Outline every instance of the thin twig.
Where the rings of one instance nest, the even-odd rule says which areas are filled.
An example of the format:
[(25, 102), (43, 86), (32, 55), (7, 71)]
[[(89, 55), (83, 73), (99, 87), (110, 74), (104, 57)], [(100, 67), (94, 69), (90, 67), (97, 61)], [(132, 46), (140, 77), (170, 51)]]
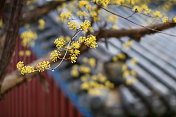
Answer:
[(117, 16), (130, 22), (136, 25), (147, 29), (152, 31), (157, 32), (171, 36), (176, 37), (176, 35), (167, 33), (154, 29), (152, 29), (137, 23), (122, 16), (107, 9), (103, 7), (101, 7), (102, 9), (112, 14)]
[(69, 47), (72, 41), (76, 36), (77, 38), (77, 36), (81, 31), (82, 30), (77, 30), (76, 32), (69, 42), (67, 46), (67, 49), (62, 59), (57, 66), (56, 65), (53, 69), (49, 69), (53, 71), (54, 70), (58, 68), (64, 60), (68, 52)]

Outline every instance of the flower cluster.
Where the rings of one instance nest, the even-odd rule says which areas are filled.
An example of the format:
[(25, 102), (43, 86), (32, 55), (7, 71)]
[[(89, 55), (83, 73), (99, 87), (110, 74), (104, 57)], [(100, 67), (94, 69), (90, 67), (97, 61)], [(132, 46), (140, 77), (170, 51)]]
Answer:
[(86, 43), (84, 44), (91, 48), (95, 48), (99, 46), (97, 45), (96, 41), (96, 37), (92, 35), (88, 35), (87, 38), (86, 38), (84, 43)]
[(20, 50), (19, 52), (19, 56), (27, 56), (27, 57), (31, 55), (31, 51), (29, 50), (24, 50), (26, 51)]
[(117, 56), (113, 56), (112, 60), (115, 62), (119, 60), (125, 60), (126, 59), (126, 55), (123, 53), (119, 53)]
[(81, 77), (81, 79), (83, 83), (81, 85), (81, 89), (86, 90), (87, 90), (90, 95), (95, 95), (97, 96), (101, 94), (101, 91), (110, 89), (114, 88), (114, 84), (109, 81), (108, 81), (106, 77), (100, 73), (99, 74), (90, 76), (90, 75), (85, 74), (85, 75)]
[(92, 0), (92, 2), (101, 4), (103, 7), (107, 7), (110, 1), (111, 0)]
[(89, 4), (89, 2), (85, 0), (81, 0), (80, 2), (79, 0), (79, 7), (82, 8), (85, 6)]
[(61, 55), (60, 52), (61, 51), (55, 50), (51, 52), (50, 55), (50, 60), (53, 60), (51, 61), (56, 62), (60, 55)]
[(31, 45), (33, 45), (35, 39), (36, 41), (37, 37), (37, 33), (33, 32), (30, 30), (26, 31), (21, 33), (22, 42), (22, 45), (25, 47)]
[(59, 16), (58, 21), (61, 21), (66, 22), (70, 17), (71, 19), (71, 12), (63, 12), (60, 14), (60, 18)]
[(48, 61), (41, 61), (43, 62), (39, 62), (36, 66), (36, 70), (40, 72), (43, 72), (45, 70), (50, 69), (50, 62)]
[(78, 26), (75, 22), (71, 21), (67, 23), (69, 24), (68, 25), (69, 29), (74, 30), (75, 30), (79, 27)]
[(165, 23), (168, 21), (168, 17), (166, 16), (165, 15), (162, 19), (162, 22)]
[(41, 18), (38, 22), (39, 24), (38, 28), (41, 30), (43, 30), (45, 26), (45, 21), (42, 19)]
[(90, 27), (90, 21), (85, 20), (82, 24), (81, 22), (80, 28), (85, 32), (87, 32), (89, 27)]
[(55, 40), (54, 43), (59, 50), (61, 50), (66, 43), (66, 41), (65, 41), (63, 36), (61, 36)]
[(23, 75), (27, 73), (30, 73), (34, 72), (34, 67), (30, 66), (24, 66), (21, 70), (21, 74)]
[(17, 68), (19, 71), (23, 69), (22, 68), (24, 67), (24, 62), (20, 61), (17, 63)]

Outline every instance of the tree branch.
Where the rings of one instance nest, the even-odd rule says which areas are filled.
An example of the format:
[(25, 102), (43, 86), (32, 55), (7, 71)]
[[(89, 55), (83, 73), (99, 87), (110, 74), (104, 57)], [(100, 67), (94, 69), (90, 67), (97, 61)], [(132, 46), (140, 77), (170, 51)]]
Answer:
[(0, 58), (0, 86), (1, 88), (1, 83), (7, 71), (7, 69), (12, 57), (12, 55), (14, 51), (16, 43), (16, 39), (18, 35), (19, 27), (20, 29), (20, 24), (19, 22), (21, 18), (23, 9), (24, 1), (25, 0), (13, 0), (12, 5), (12, 7), (9, 22), (8, 20), (7, 32), (5, 37), (5, 41), (4, 44)]
[(72, 0), (66, 0), (64, 1), (52, 1), (48, 2), (41, 6), (39, 6), (30, 12), (28, 13), (23, 14), (23, 16), (21, 22), (21, 26), (27, 23), (31, 23), (35, 22), (43, 16), (47, 14), (52, 10), (56, 9), (57, 7), (58, 6), (65, 2), (70, 1)]
[[(162, 31), (167, 29), (172, 28), (176, 26), (176, 23), (172, 21), (170, 21), (166, 23), (160, 23), (152, 25), (146, 26), (147, 28), (142, 27), (138, 28), (132, 28), (126, 29), (128, 28), (116, 30), (110, 29), (102, 29), (94, 34), (96, 35), (98, 39), (101, 38), (109, 38), (114, 37), (116, 38), (125, 37), (127, 36), (132, 38), (137, 41), (139, 41), (141, 37), (146, 35), (149, 34), (153, 34), (158, 32), (159, 31)], [(167, 35), (170, 36), (174, 36), (172, 35)], [(151, 29), (155, 29), (153, 30), (149, 30)], [(154, 31), (157, 30), (158, 30), (158, 31)]]
[[(130, 29), (121, 29), (117, 30), (107, 29), (102, 29), (102, 30), (95, 33), (94, 35), (98, 36), (97, 37), (97, 41), (101, 39), (106, 37), (107, 38), (114, 37), (118, 38), (122, 37), (127, 36), (133, 37), (135, 40), (139, 38), (136, 37), (140, 37), (143, 36), (147, 34), (152, 34), (157, 32), (153, 31), (152, 31), (145, 28), (134, 28)], [(19, 71), (14, 71), (14, 72), (6, 76), (2, 84), (1, 91), (0, 93), (3, 95), (5, 94), (11, 89), (25, 82), (25, 78), (27, 79), (31, 79), (30, 78), (35, 76), (38, 73), (36, 72), (28, 74), (25, 75), (25, 77), (22, 75), (21, 75)], [(148, 27), (156, 29), (161, 31), (176, 26), (176, 24), (171, 21), (167, 23), (156, 24), (154, 25), (149, 25)], [(45, 61), (50, 61), (52, 66), (53, 62), (48, 58), (50, 58), (50, 54), (46, 55), (46, 56), (35, 61), (28, 65), (35, 67), (38, 62)], [(80, 49), (82, 55), (82, 53), (83, 53), (89, 49), (87, 46), (83, 45), (82, 45)], [(62, 57), (64, 56), (64, 52), (62, 52)]]

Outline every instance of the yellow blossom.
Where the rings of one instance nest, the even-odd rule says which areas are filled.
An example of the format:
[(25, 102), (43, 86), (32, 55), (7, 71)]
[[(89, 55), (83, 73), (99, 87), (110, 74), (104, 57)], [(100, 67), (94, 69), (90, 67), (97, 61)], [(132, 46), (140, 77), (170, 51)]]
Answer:
[(162, 18), (162, 22), (165, 23), (168, 21), (168, 17), (166, 16)]
[(38, 22), (39, 24), (38, 28), (41, 30), (43, 30), (45, 26), (45, 21), (42, 19), (41, 18)]
[(50, 59), (55, 62), (56, 62), (60, 55), (61, 55), (59, 51), (55, 50), (53, 51), (52, 51), (50, 55)]
[(68, 25), (69, 29), (74, 30), (76, 30), (78, 26), (77, 26), (75, 22), (71, 21), (67, 23), (69, 24)]
[(76, 77), (80, 76), (79, 75), (79, 72), (78, 71), (73, 69), (72, 71), (71, 69), (71, 76)]
[(19, 56), (24, 56), (24, 51), (22, 50), (19, 51)]
[(152, 14), (156, 17), (162, 17), (162, 14), (158, 11), (156, 11)]
[(31, 55), (31, 51), (30, 50), (26, 50), (25, 53), (26, 56), (30, 56)]
[(48, 61), (41, 61), (43, 62), (39, 62), (36, 66), (36, 68), (39, 72), (43, 72), (45, 70), (50, 69), (50, 62)]
[(71, 63), (75, 63), (77, 59), (77, 56), (74, 54), (72, 54), (71, 57)]
[(70, 45), (76, 49), (79, 49), (81, 45), (80, 44), (77, 40), (76, 42), (72, 42), (72, 45)]
[(86, 43), (84, 44), (91, 48), (95, 48), (99, 46), (97, 45), (96, 41), (96, 37), (92, 35), (88, 35), (84, 43)]
[(34, 67), (30, 66), (24, 66), (21, 70), (21, 74), (24, 75), (26, 73), (30, 73), (34, 72)]
[(81, 89), (85, 90), (89, 89), (89, 84), (86, 82), (85, 82), (81, 84)]
[(89, 2), (85, 0), (81, 0), (80, 2), (79, 0), (79, 7), (82, 8), (84, 8), (82, 7), (86, 5), (89, 4)]
[(17, 69), (20, 70), (24, 67), (24, 62), (20, 61), (17, 63)]
[(127, 86), (128, 85), (130, 85), (135, 82), (136, 82), (136, 79), (134, 78), (128, 78), (126, 81)]
[(176, 17), (174, 17), (173, 19), (173, 23), (174, 21), (176, 24)]
[(125, 63), (122, 67), (122, 70), (125, 71), (126, 71), (128, 67), (127, 66)]
[(85, 73), (90, 73), (91, 69), (89, 67), (82, 65), (80, 67), (80, 72)]
[(55, 40), (54, 43), (59, 50), (63, 49), (62, 48), (66, 43), (66, 41), (65, 41), (63, 36), (61, 36)]
[(85, 20), (84, 23), (81, 23), (80, 28), (85, 32), (87, 32), (89, 27), (90, 27), (90, 21)]
[(90, 58), (89, 61), (89, 63), (91, 67), (95, 67), (96, 66), (96, 62), (95, 58)]
[(129, 71), (127, 69), (125, 72), (124, 70), (123, 77), (124, 78), (125, 78), (130, 75)]

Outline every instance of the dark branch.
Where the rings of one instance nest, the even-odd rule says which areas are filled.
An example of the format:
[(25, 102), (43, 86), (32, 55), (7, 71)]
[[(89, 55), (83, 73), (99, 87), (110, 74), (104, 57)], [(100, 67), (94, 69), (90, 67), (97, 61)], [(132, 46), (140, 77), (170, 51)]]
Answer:
[(1, 87), (1, 83), (7, 71), (7, 69), (12, 57), (12, 55), (14, 51), (16, 43), (16, 39), (18, 35), (18, 33), (20, 26), (20, 21), (22, 14), (24, 2), (24, 0), (13, 0), (12, 5), (11, 11), (10, 18), (8, 22), (6, 35), (5, 40), (3, 47), (2, 52), (0, 56), (0, 85)]
[(30, 12), (28, 13), (23, 14), (22, 20), (21, 21), (21, 25), (23, 25), (27, 23), (33, 23), (37, 21), (39, 19), (47, 14), (52, 10), (56, 9), (57, 7), (58, 6), (65, 2), (70, 1), (72, 0), (66, 0), (64, 1), (52, 1), (48, 2), (43, 5), (36, 8)]
[[(99, 38), (109, 38), (114, 37), (116, 38), (125, 37), (127, 36), (132, 38), (137, 41), (139, 41), (139, 39), (143, 36), (150, 34), (153, 34), (158, 32), (159, 31), (162, 31), (167, 29), (172, 28), (176, 26), (176, 23), (172, 22), (174, 21), (170, 21), (166, 23), (161, 23), (147, 26), (144, 28), (145, 27), (136, 28), (132, 28), (126, 29), (128, 28), (116, 30), (110, 29), (102, 29), (95, 34), (99, 40)], [(151, 29), (155, 29), (153, 30), (149, 30)], [(157, 30), (158, 30), (158, 31), (154, 31)]]

